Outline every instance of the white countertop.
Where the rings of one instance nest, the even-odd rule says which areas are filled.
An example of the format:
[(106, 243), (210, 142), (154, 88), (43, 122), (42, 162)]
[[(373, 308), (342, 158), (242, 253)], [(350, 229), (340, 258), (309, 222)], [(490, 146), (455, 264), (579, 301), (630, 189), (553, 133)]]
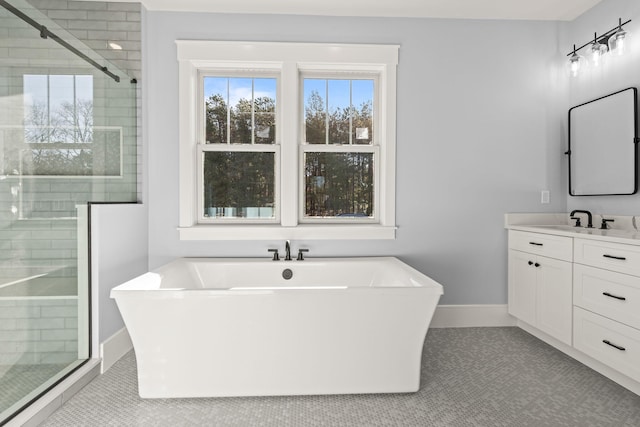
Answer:
[(575, 227), (566, 223), (568, 216), (567, 214), (505, 214), (505, 229), (527, 232), (531, 232), (586, 239), (619, 243), (640, 246), (640, 232), (634, 228), (618, 229), (608, 229), (604, 230), (597, 228)]

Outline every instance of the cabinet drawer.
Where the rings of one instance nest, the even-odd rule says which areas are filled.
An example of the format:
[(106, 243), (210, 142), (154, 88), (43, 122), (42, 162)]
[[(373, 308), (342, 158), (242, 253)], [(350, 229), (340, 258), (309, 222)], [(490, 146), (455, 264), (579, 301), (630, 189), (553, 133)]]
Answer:
[(574, 262), (628, 274), (636, 275), (640, 275), (640, 246), (622, 244), (582, 239), (574, 239)]
[(612, 319), (640, 329), (640, 277), (633, 276), (577, 264), (573, 266), (573, 303), (583, 308)]
[(509, 230), (509, 248), (552, 258), (568, 261), (572, 261), (572, 238), (539, 233), (533, 233)]
[(640, 331), (574, 306), (574, 347), (578, 350), (620, 372), (636, 381), (640, 381), (640, 335)]

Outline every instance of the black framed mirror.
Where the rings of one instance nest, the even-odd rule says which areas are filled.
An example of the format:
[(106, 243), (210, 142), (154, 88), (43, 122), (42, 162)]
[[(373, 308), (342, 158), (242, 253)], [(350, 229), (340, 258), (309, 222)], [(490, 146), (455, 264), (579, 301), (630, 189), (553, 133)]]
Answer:
[(569, 195), (576, 196), (625, 195), (636, 194), (638, 187), (638, 133), (637, 88), (630, 87), (573, 107), (569, 109), (568, 125), (569, 135), (568, 139)]

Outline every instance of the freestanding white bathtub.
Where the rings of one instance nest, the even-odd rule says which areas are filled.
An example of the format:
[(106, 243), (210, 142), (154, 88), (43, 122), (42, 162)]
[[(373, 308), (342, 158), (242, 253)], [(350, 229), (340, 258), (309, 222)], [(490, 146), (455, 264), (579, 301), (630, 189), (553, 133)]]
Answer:
[(422, 350), (428, 327), (443, 290), (440, 284), (393, 257), (370, 258), (331, 258), (276, 262), (266, 259), (180, 258), (112, 289), (111, 295), (116, 301), (134, 345), (138, 369), (139, 395), (144, 398), (337, 394), (414, 392), (419, 389)]

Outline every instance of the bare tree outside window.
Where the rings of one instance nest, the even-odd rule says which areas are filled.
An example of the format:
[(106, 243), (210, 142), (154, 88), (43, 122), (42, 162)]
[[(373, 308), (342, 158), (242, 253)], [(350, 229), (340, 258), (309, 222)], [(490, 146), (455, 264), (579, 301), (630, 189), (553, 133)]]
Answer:
[(121, 176), (121, 132), (119, 128), (94, 126), (93, 77), (89, 75), (24, 75), (24, 87), (25, 109), (23, 139), (12, 138), (4, 147), (4, 169), (14, 171), (26, 176)]

